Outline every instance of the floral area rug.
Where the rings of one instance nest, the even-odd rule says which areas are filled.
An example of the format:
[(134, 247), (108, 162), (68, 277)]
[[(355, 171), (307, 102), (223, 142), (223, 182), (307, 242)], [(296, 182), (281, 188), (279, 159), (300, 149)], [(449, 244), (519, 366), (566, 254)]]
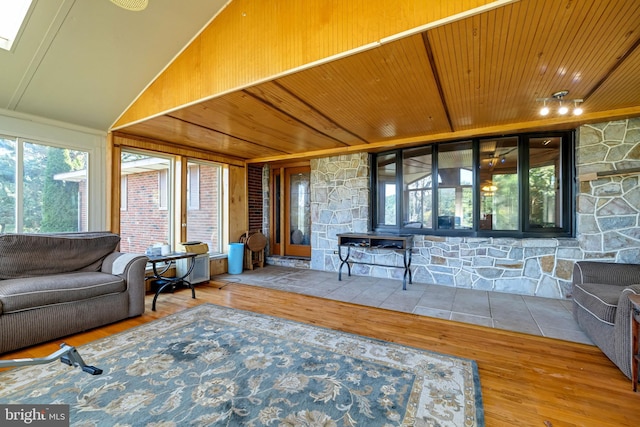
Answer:
[(93, 376), (58, 362), (14, 369), (0, 374), (0, 404), (69, 404), (71, 425), (78, 426), (310, 426), (484, 426), (484, 421), (477, 367), (475, 361), (431, 352), (269, 316), (208, 304), (204, 304), (77, 348), (84, 362), (104, 370), (103, 375)]

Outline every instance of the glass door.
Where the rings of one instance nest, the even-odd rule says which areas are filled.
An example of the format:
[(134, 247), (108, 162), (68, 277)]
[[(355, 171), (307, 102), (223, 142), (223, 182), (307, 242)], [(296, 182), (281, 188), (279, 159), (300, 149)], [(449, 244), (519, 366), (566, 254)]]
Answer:
[(285, 187), (286, 191), (285, 208), (286, 215), (285, 220), (285, 255), (296, 256), (310, 257), (311, 253), (310, 241), (311, 237), (310, 189), (310, 167), (297, 167), (285, 169)]
[(310, 190), (310, 166), (296, 166), (279, 168), (272, 170), (272, 213), (273, 217), (271, 246), (273, 255), (289, 256), (310, 257), (311, 253), (310, 241), (311, 237)]

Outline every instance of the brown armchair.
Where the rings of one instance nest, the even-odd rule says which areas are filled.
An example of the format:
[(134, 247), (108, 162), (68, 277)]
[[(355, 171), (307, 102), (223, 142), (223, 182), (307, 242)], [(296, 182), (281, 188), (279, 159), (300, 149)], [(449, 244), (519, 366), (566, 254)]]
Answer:
[(631, 294), (640, 294), (640, 264), (625, 264), (588, 261), (579, 261), (574, 264), (572, 288), (574, 304), (573, 309), (574, 316), (582, 329), (603, 352), (608, 358), (612, 360), (627, 377), (631, 378), (631, 370), (633, 357), (631, 346), (631, 304), (628, 297)]

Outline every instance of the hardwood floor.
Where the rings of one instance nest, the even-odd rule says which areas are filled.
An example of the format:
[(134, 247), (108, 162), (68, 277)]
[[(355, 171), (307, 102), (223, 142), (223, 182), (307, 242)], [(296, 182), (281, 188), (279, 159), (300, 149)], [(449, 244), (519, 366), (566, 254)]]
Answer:
[[(630, 381), (595, 347), (587, 345), (420, 316), (247, 285), (212, 282), (209, 286), (197, 285), (197, 299), (192, 299), (189, 289), (181, 289), (172, 294), (162, 294), (158, 299), (156, 312), (151, 311), (152, 294), (147, 296), (147, 311), (142, 316), (65, 338), (64, 342), (76, 346), (107, 336), (193, 306), (207, 302), (281, 317), (430, 350), (473, 359), (478, 363), (487, 426), (536, 426), (549, 427), (572, 426), (640, 426), (640, 393), (633, 393)], [(3, 359), (22, 357), (41, 357), (58, 349), (61, 339), (20, 351), (2, 355)], [(86, 360), (87, 363), (99, 366), (99, 361)]]

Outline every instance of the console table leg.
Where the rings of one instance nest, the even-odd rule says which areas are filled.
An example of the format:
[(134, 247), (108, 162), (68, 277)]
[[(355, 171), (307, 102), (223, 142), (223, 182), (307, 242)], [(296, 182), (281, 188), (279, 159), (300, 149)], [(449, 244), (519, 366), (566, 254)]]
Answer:
[(342, 273), (342, 268), (346, 263), (348, 270), (348, 276), (351, 276), (351, 272), (350, 265), (348, 262), (350, 255), (350, 248), (351, 247), (347, 246), (347, 253), (345, 258), (343, 260), (341, 250), (341, 246), (338, 246), (338, 252), (339, 258), (341, 262), (339, 269), (338, 280), (341, 281)]
[(192, 299), (196, 299), (195, 291), (195, 287), (191, 282), (184, 280), (182, 281), (185, 283), (187, 283), (192, 292)]
[(156, 301), (160, 293), (170, 286), (173, 287), (177, 284), (173, 281), (167, 281), (161, 285), (157, 290), (153, 299), (152, 306), (152, 311), (156, 311)]
[(403, 261), (404, 265), (403, 286), (403, 290), (406, 290), (407, 275), (409, 278), (409, 282), (411, 285), (412, 281), (412, 275), (410, 267), (411, 265), (411, 249), (408, 249), (404, 251)]

